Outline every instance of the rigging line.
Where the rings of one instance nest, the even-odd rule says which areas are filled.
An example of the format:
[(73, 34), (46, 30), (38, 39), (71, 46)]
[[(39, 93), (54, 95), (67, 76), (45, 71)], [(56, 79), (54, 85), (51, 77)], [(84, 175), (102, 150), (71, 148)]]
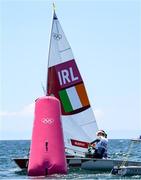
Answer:
[[(131, 141), (128, 148), (126, 157), (125, 158), (119, 166), (118, 164), (118, 168), (125, 166), (128, 160), (128, 158), (132, 148), (134, 142)], [(111, 176), (112, 172), (112, 170), (110, 173)]]
[(44, 95), (46, 95), (46, 91), (44, 86), (42, 82), (41, 83), (42, 89), (44, 93)]
[(128, 148), (127, 154), (125, 158), (121, 164), (120, 166), (125, 166), (127, 161), (128, 161), (128, 158), (132, 148), (134, 142), (131, 141)]

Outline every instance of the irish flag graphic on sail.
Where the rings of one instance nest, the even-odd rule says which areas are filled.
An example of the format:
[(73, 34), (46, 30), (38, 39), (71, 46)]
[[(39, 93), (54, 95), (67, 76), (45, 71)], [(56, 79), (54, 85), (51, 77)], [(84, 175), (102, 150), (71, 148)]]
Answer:
[(59, 91), (59, 95), (64, 109), (66, 113), (67, 112), (72, 112), (72, 111), (80, 109), (84, 107), (89, 106), (89, 102), (87, 96), (84, 85), (82, 82), (81, 84), (79, 84), (75, 86), (73, 86), (69, 88)]
[(63, 115), (74, 114), (82, 111), (90, 107), (90, 106), (87, 94), (85, 88), (85, 87), (75, 61), (76, 60), (69, 60), (71, 61), (64, 62), (56, 65), (49, 68), (48, 75), (48, 93), (49, 95), (52, 94), (58, 98), (59, 98), (61, 102), (62, 112)]

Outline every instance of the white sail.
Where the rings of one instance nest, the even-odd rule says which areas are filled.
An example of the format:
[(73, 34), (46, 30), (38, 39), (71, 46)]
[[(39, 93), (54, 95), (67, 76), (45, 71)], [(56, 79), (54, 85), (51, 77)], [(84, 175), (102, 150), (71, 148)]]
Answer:
[(71, 149), (79, 150), (83, 151), (84, 150), (83, 146), (83, 142), (90, 142), (96, 137), (97, 125), (92, 109), (89, 102), (84, 84), (81, 76), (75, 61), (73, 55), (71, 48), (67, 40), (54, 10), (53, 18), (50, 43), (48, 62), (48, 70), (47, 91), (47, 95), (53, 95), (60, 99), (61, 104), (62, 116), (62, 121), (65, 139), (65, 145)]

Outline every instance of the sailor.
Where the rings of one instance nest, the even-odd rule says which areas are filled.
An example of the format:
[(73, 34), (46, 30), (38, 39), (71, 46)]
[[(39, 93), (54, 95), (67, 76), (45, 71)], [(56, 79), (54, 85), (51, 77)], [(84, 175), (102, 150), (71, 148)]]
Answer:
[[(93, 154), (93, 158), (98, 158), (102, 159), (103, 158), (107, 158), (107, 148), (108, 144), (107, 135), (105, 132), (106, 131), (100, 130), (95, 134), (97, 135), (97, 139), (96, 139), (89, 144), (89, 147), (93, 147), (94, 151), (95, 150)], [(89, 152), (89, 149), (88, 150)]]

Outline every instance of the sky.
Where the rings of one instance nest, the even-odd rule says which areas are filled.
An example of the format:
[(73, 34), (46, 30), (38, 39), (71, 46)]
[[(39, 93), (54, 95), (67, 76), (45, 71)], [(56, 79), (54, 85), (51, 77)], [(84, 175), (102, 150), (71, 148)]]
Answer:
[[(138, 137), (141, 133), (141, 2), (137, 0), (78, 0), (62, 1), (56, 0), (56, 13), (68, 40), (72, 48), (73, 53), (86, 87), (90, 102), (96, 118), (99, 129), (103, 129), (108, 133), (108, 137), (117, 139)], [(0, 78), (0, 140), (31, 139), (34, 114), (34, 101), (39, 97), (44, 95), (41, 83), (46, 87), (47, 66), (49, 43), (49, 38), (51, 29), (52, 13), (52, 1), (46, 0), (1, 0), (0, 3)]]

